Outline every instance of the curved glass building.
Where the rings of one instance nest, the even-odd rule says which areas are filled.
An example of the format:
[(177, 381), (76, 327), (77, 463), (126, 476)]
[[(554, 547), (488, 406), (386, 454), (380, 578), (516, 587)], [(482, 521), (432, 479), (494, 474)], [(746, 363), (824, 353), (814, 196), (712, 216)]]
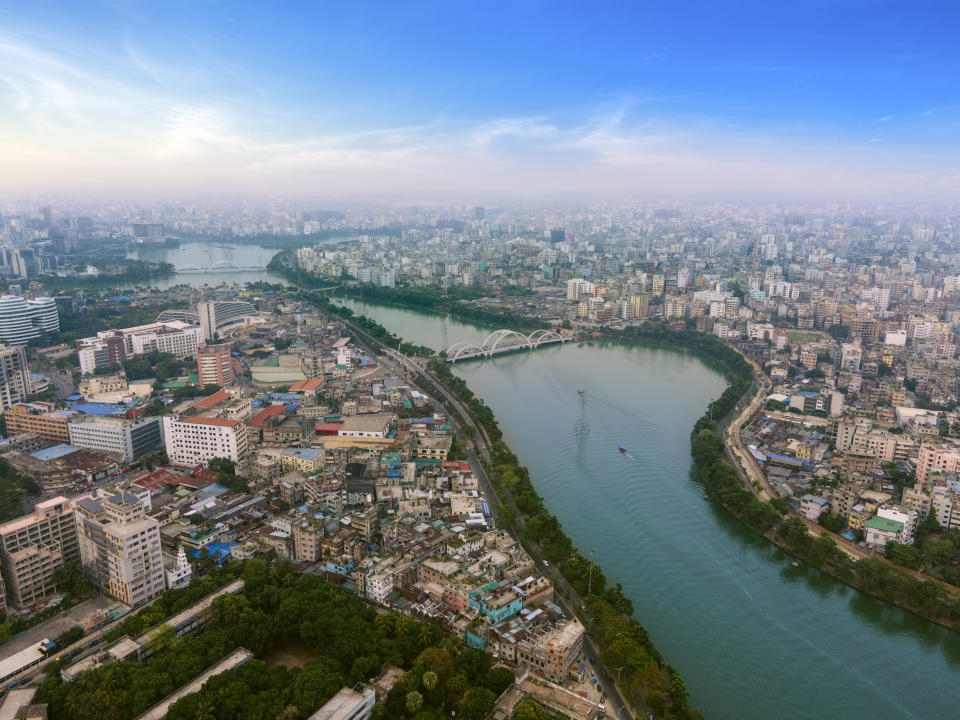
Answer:
[(59, 331), (59, 314), (54, 300), (49, 297), (29, 299), (14, 295), (2, 295), (0, 299), (0, 342), (16, 345), (22, 345), (44, 334)]

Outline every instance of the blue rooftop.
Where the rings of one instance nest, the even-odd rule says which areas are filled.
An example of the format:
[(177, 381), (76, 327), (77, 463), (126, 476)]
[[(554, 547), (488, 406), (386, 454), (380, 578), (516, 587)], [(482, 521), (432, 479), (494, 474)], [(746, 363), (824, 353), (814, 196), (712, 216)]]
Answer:
[(73, 410), (92, 415), (108, 416), (113, 415), (122, 415), (126, 413), (127, 407), (121, 404), (99, 403), (82, 403), (74, 406)]
[(31, 453), (31, 456), (41, 461), (46, 462), (78, 451), (80, 448), (64, 444), (59, 444), (51, 447), (47, 448)]
[(283, 456), (300, 458), (310, 461), (315, 460), (325, 452), (324, 448), (287, 448), (282, 452)]
[(771, 453), (767, 453), (767, 458), (770, 459), (771, 458), (796, 462), (808, 467), (812, 465), (811, 461), (802, 460), (792, 457)]

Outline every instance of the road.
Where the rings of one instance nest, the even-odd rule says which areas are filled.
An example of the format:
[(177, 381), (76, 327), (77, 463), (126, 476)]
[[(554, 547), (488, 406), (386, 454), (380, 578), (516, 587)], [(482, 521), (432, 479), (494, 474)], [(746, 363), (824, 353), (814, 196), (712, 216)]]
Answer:
[(761, 381), (750, 401), (744, 405), (742, 398), (728, 417), (719, 425), (724, 439), (724, 452), (734, 467), (741, 482), (762, 499), (769, 501), (778, 496), (770, 486), (765, 475), (748, 449), (744, 446), (740, 433), (740, 427), (758, 411), (770, 388), (770, 382), (756, 363), (744, 356), (754, 369), (756, 378)]
[[(489, 440), (483, 427), (474, 421), (465, 406), (422, 367), (412, 359), (393, 349), (385, 348), (381, 356), (389, 358), (395, 365), (426, 380), (463, 419), (477, 428), (477, 433), (471, 438), (465, 437), (452, 417), (451, 424), (467, 448), (468, 460), (485, 497), (499, 499), (478, 456), (482, 456), (489, 466), (490, 461)], [(616, 687), (600, 659), (592, 639), (585, 633), (584, 640), (584, 655), (592, 666), (604, 669), (597, 679), (615, 720), (636, 719), (626, 700)], [(554, 566), (544, 567), (544, 572), (550, 576), (556, 590), (564, 589), (574, 604), (569, 603), (560, 592), (555, 592), (555, 599), (570, 617), (582, 617), (583, 613), (575, 609), (584, 605), (582, 598)], [(345, 325), (358, 335), (371, 339), (369, 335), (345, 321)], [(523, 524), (522, 515), (517, 511), (515, 521), (522, 530)], [(497, 522), (495, 506), (491, 505), (491, 512)], [(512, 536), (519, 541), (518, 537), (511, 531)]]
[[(625, 718), (635, 718), (626, 700), (615, 686), (605, 667), (599, 658), (596, 647), (589, 635), (584, 635), (583, 653), (590, 665), (596, 668), (602, 668), (598, 679), (603, 695), (611, 706), (608, 710), (618, 720)], [(554, 583), (556, 601), (569, 617), (582, 617), (584, 613), (576, 609), (584, 606), (583, 599), (561, 573), (553, 565), (542, 568)], [(479, 432), (472, 438), (464, 438), (463, 434), (458, 432), (461, 438), (465, 440), (470, 464), (474, 473), (478, 478), (481, 490), (486, 497), (498, 498), (475, 451), (475, 442), (479, 447), (480, 453), (484, 455), (489, 464), (489, 456), (483, 428), (472, 422)], [(464, 420), (473, 421), (466, 408), (439, 383), (413, 360), (392, 349), (386, 349), (386, 354), (405, 369), (414, 372), (427, 379)], [(524, 524), (522, 513), (516, 512), (515, 521), (521, 530)], [(572, 601), (564, 599), (565, 593)], [(496, 513), (495, 509), (491, 505), (491, 512)], [(618, 697), (620, 702), (611, 702)], [(451, 422), (456, 428), (456, 424), (451, 418)], [(622, 714), (618, 714), (622, 710), (627, 710)]]

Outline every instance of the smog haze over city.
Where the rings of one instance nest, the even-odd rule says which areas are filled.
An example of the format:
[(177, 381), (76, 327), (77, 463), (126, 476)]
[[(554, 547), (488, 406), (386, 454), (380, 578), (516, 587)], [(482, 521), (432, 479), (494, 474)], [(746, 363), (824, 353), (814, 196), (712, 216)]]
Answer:
[(919, 0), (746, 1), (280, 2), (38, 0), (0, 3), (0, 720), (811, 720), (938, 720), (958, 714), (960, 690), (960, 4)]
[(7, 3), (0, 11), (0, 191), (9, 196), (72, 194), (87, 196), (278, 195), (340, 199), (477, 200), (509, 198), (938, 201), (955, 197), (960, 185), (960, 108), (956, 95), (958, 8), (949, 2), (849, 2), (507, 3), (215, 3), (63, 2)]

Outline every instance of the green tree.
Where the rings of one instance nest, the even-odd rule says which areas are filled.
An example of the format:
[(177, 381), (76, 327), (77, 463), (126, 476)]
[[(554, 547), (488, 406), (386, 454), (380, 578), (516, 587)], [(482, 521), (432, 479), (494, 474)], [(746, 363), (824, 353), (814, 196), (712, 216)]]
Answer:
[(419, 711), (423, 704), (423, 698), (422, 694), (415, 690), (407, 693), (405, 703), (407, 711), (410, 715), (414, 715)]
[(428, 690), (433, 690), (436, 686), (438, 681), (438, 677), (437, 673), (431, 670), (429, 670), (423, 673), (422, 681), (424, 688)]
[(484, 687), (472, 687), (466, 691), (463, 697), (457, 717), (467, 720), (483, 720), (494, 708), (496, 697), (490, 690)]
[(512, 720), (552, 720), (551, 716), (539, 703), (531, 699), (522, 702), (516, 707), (512, 716)]

